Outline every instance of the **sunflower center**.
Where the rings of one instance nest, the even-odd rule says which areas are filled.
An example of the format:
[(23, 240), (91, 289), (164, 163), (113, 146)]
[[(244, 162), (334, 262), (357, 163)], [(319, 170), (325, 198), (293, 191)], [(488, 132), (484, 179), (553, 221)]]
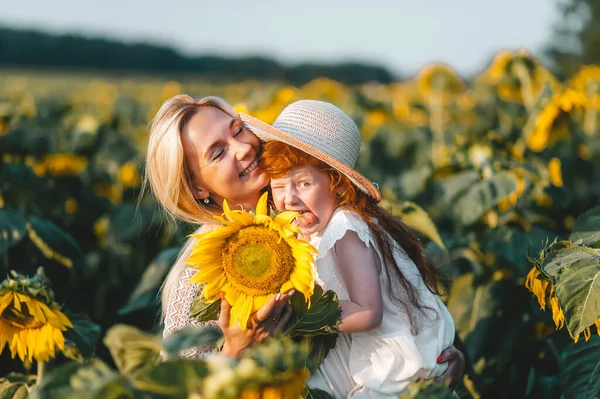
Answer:
[(276, 293), (284, 283), (288, 281), (295, 265), (295, 261), (292, 255), (292, 249), (286, 241), (280, 237), (278, 233), (261, 225), (251, 225), (241, 229), (235, 234), (228, 238), (222, 252), (223, 266), (229, 282), (240, 291), (252, 296), (268, 295)]

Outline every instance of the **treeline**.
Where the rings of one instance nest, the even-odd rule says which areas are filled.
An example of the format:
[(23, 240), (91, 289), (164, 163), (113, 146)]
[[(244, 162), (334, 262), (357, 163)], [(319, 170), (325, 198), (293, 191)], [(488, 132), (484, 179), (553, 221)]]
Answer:
[(214, 80), (233, 81), (253, 79), (302, 84), (318, 77), (328, 77), (347, 84), (355, 84), (373, 81), (387, 83), (396, 79), (387, 69), (378, 66), (355, 63), (345, 63), (332, 65), (304, 64), (285, 66), (267, 57), (250, 57), (230, 58), (208, 55), (188, 57), (169, 47), (149, 44), (130, 44), (99, 38), (89, 38), (78, 35), (55, 35), (33, 30), (25, 30), (6, 27), (0, 27), (0, 66), (84, 71), (89, 70), (122, 73), (146, 73), (166, 75), (186, 74)]

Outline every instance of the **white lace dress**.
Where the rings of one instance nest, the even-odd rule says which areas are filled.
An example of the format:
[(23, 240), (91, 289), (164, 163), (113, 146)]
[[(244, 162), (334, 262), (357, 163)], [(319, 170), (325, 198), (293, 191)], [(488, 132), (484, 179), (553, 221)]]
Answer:
[[(197, 284), (190, 284), (188, 280), (198, 272), (190, 266), (186, 266), (177, 277), (175, 286), (166, 305), (166, 310), (164, 320), (163, 337), (167, 337), (173, 333), (188, 326), (211, 326), (218, 327), (217, 321), (200, 322), (190, 317), (191, 306), (199, 295), (201, 291), (201, 285)], [(215, 345), (202, 345), (197, 347), (188, 349), (180, 352), (180, 356), (189, 359), (198, 359), (206, 357), (215, 350)], [(186, 259), (191, 251), (192, 247), (196, 240), (192, 238), (189, 238), (179, 255), (176, 263)], [(195, 233), (201, 233), (209, 230), (215, 226), (202, 225)], [(166, 354), (162, 353), (162, 357), (166, 360)]]
[[(325, 390), (338, 399), (349, 398), (397, 398), (399, 393), (403, 392), (408, 384), (420, 378), (431, 378), (441, 375), (447, 368), (447, 363), (437, 365), (437, 359), (443, 350), (453, 344), (455, 331), (453, 319), (442, 301), (427, 289), (415, 265), (401, 248), (397, 248), (394, 257), (402, 273), (418, 291), (422, 304), (435, 310), (437, 314), (420, 322), (418, 334), (412, 335), (408, 318), (391, 300), (385, 289), (387, 282), (386, 273), (381, 273), (380, 279), (384, 307), (381, 327), (376, 332), (368, 333), (340, 334), (335, 347), (330, 352), (319, 369), (311, 378), (308, 385)], [(318, 250), (317, 269), (319, 277), (323, 282), (325, 289), (330, 289), (336, 292), (340, 300), (349, 300), (348, 291), (338, 269), (334, 243), (345, 235), (348, 230), (355, 231), (366, 245), (376, 248), (375, 242), (366, 223), (356, 213), (338, 208), (323, 232), (312, 237), (311, 242)], [(378, 251), (379, 258), (382, 263), (381, 255)]]

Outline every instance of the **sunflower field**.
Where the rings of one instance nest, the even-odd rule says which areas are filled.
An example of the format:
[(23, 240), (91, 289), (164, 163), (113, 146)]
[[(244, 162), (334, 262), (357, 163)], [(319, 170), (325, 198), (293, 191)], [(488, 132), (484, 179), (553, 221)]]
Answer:
[[(358, 168), (381, 187), (384, 206), (416, 230), (449, 282), (444, 299), (456, 322), (457, 345), (467, 357), (467, 372), (456, 391), (463, 398), (596, 398), (600, 390), (600, 66), (586, 66), (566, 80), (559, 80), (526, 51), (499, 52), (487, 69), (466, 81), (446, 65), (425, 65), (415, 78), (386, 85), (373, 84), (346, 86), (322, 77), (299, 87), (255, 81), (223, 85), (188, 80), (164, 81), (154, 78), (93, 77), (4, 71), (0, 76), (0, 268), (0, 398), (291, 398), (300, 396), (306, 376), (306, 351), (285, 338), (250, 349), (237, 364), (219, 356), (200, 363), (175, 356), (185, 347), (219, 340), (219, 333), (211, 329), (183, 331), (171, 339), (161, 340), (157, 294), (164, 278), (193, 226), (175, 223), (162, 214), (151, 194), (142, 190), (144, 155), (149, 123), (163, 101), (178, 93), (222, 96), (238, 110), (270, 123), (288, 103), (302, 98), (332, 102), (354, 117), (364, 138)], [(447, 388), (430, 385), (413, 390), (410, 397), (447, 397)], [(158, 362), (161, 351), (173, 354), (167, 362)], [(319, 398), (319, 392), (303, 392), (302, 396)]]

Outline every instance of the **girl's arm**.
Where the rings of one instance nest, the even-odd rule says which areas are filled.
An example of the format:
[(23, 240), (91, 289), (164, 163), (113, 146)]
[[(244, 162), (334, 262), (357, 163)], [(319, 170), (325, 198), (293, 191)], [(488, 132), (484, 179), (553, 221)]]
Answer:
[(350, 300), (340, 301), (342, 310), (341, 323), (339, 327), (340, 331), (345, 333), (368, 332), (374, 331), (381, 326), (383, 310), (381, 289), (379, 281), (379, 274), (380, 266), (377, 254), (373, 248), (366, 245), (354, 231), (348, 230), (344, 236), (336, 242), (334, 246), (341, 276), (347, 287)]

